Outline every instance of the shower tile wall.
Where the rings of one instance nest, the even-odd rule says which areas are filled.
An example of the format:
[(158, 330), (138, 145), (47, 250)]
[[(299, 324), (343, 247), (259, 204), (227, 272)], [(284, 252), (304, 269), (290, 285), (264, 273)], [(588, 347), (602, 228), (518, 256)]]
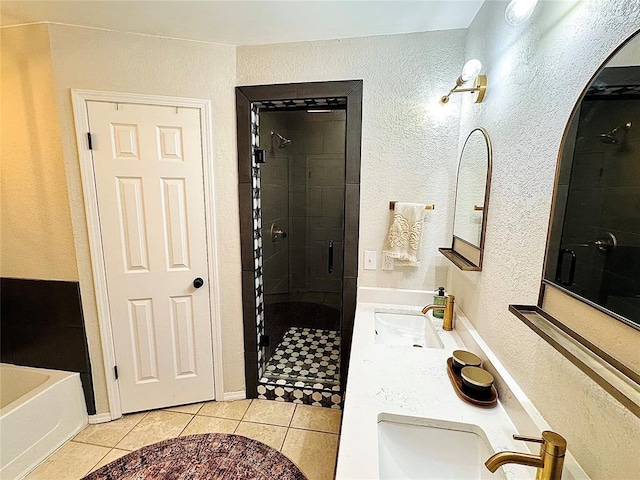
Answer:
[[(345, 118), (345, 111), (335, 111), (331, 113), (310, 113), (299, 111), (287, 113), (288, 131), (293, 144), (289, 147), (290, 175), (290, 202), (292, 209), (290, 228), (292, 235), (289, 261), (291, 274), (290, 292), (307, 292), (303, 300), (339, 307), (340, 301), (342, 262), (342, 240), (344, 181)], [(328, 274), (328, 240), (334, 240), (334, 274)]]
[[(263, 215), (265, 276), (265, 292), (270, 295), (266, 302), (286, 300), (320, 303), (339, 308), (341, 299), (342, 239), (344, 184), (345, 111), (335, 111), (331, 113), (308, 113), (304, 111), (289, 111), (285, 112), (261, 112), (261, 145), (265, 150), (268, 163), (261, 167), (263, 198), (273, 194), (276, 201), (263, 204)], [(272, 221), (289, 233), (285, 240), (271, 241), (267, 234)], [(293, 141), (286, 149), (279, 149), (277, 139), (272, 144), (269, 133), (272, 129)], [(334, 240), (334, 274), (328, 274), (328, 240)], [(288, 188), (288, 209), (285, 200), (284, 193)], [(284, 277), (288, 275), (288, 284), (285, 289)], [(286, 254), (288, 261), (283, 261)]]
[[(308, 269), (306, 252), (307, 238), (306, 218), (307, 214), (306, 191), (306, 165), (304, 153), (305, 141), (310, 145), (317, 143), (306, 137), (306, 133), (298, 127), (291, 130), (290, 135), (295, 135), (296, 139), (288, 148), (290, 167), (290, 203), (291, 207), (289, 225), (291, 236), (290, 243), (289, 262), (291, 275), (289, 287), (291, 293), (307, 292), (307, 283), (306, 276)], [(298, 112), (288, 112), (287, 116), (292, 126), (296, 123), (293, 116), (298, 117)]]
[[(341, 293), (342, 249), (343, 200), (344, 190), (344, 157), (336, 154), (325, 154), (323, 155), (307, 155), (306, 162), (308, 175), (307, 184), (307, 206), (308, 210), (307, 223), (308, 244), (307, 254), (309, 266), (308, 288), (309, 292)], [(334, 241), (334, 273), (328, 274), (328, 247), (329, 241)]]
[(265, 292), (267, 303), (273, 295), (289, 293), (289, 238), (279, 238), (273, 242), (270, 232), (271, 225), (274, 224), (286, 232), (290, 232), (289, 223), (289, 172), (287, 150), (278, 148), (279, 142), (276, 135), (273, 140), (269, 132), (274, 131), (288, 138), (286, 118), (276, 113), (260, 113), (260, 145), (265, 151), (267, 161), (261, 168), (262, 223), (263, 235), (263, 265)]

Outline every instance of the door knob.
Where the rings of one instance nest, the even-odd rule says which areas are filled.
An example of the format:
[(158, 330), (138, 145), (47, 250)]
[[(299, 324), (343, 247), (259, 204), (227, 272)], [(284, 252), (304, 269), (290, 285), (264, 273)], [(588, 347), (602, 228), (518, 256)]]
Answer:
[(197, 289), (203, 286), (204, 285), (204, 281), (202, 278), (198, 277), (194, 279), (193, 283), (193, 287)]

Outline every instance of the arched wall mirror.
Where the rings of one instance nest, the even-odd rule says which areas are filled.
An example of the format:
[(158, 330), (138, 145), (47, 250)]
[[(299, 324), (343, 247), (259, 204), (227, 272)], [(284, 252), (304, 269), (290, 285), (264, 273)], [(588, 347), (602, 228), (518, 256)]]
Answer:
[(551, 218), (540, 297), (537, 306), (510, 306), (511, 311), (640, 418), (640, 246), (640, 34), (636, 33), (615, 52), (586, 86), (567, 124), (559, 154)]
[(492, 159), (491, 141), (486, 131), (481, 128), (475, 128), (468, 136), (463, 147), (458, 167), (453, 234), (452, 244), (451, 248), (442, 248), (438, 250), (462, 270), (480, 271), (482, 264), (483, 250), (490, 186)]
[(567, 127), (559, 158), (552, 226), (549, 238), (544, 275), (544, 281), (588, 302), (635, 328), (640, 329), (640, 34), (636, 36), (608, 61), (596, 76), (577, 105)]

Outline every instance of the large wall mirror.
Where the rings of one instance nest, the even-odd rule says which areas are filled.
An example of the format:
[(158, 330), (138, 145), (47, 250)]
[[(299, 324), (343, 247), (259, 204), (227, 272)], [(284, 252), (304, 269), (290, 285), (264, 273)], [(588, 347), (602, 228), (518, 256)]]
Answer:
[(544, 276), (544, 281), (588, 302), (635, 328), (640, 329), (640, 35), (636, 35), (608, 61), (588, 87), (567, 126), (559, 164), (552, 225), (549, 241)]
[(540, 298), (537, 306), (510, 305), (511, 311), (640, 418), (640, 268), (640, 34), (636, 33), (615, 52), (586, 86), (566, 126), (559, 156), (550, 226)]
[(438, 249), (457, 266), (464, 270), (481, 270), (483, 253), (483, 246), (487, 216), (487, 210), (489, 197), (492, 159), (492, 154), (490, 138), (485, 130), (481, 128), (476, 128), (468, 136), (463, 147), (458, 167), (453, 234), (452, 247)]

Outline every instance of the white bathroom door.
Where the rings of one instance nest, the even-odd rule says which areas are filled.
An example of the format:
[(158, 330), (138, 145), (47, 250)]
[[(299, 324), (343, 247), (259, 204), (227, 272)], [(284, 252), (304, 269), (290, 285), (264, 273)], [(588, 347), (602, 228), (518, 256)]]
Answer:
[(87, 101), (105, 271), (122, 412), (126, 413), (214, 399), (214, 387), (210, 303), (207, 274), (208, 270), (203, 184), (203, 166), (200, 109)]

